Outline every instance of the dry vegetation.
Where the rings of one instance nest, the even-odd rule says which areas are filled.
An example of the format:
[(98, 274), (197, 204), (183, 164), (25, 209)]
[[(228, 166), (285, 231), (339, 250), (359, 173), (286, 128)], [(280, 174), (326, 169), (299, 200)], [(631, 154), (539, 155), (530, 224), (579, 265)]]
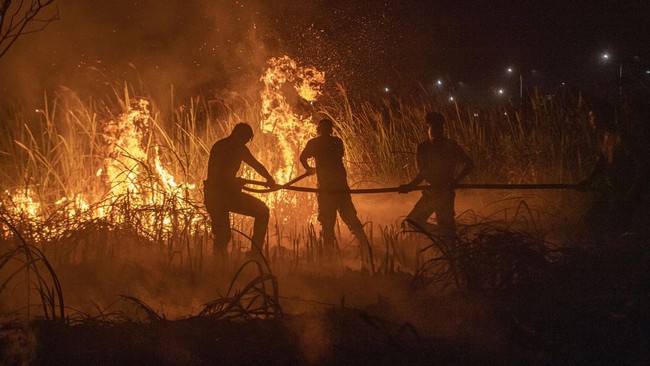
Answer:
[[(620, 360), (631, 365), (648, 361), (650, 252), (643, 236), (633, 235), (602, 244), (589, 238), (577, 225), (585, 197), (576, 192), (480, 192), (461, 203), (459, 239), (451, 242), (417, 232), (403, 232), (399, 220), (407, 211), (383, 210), (380, 199), (371, 209), (360, 210), (373, 246), (374, 273), (361, 271), (360, 250), (344, 229), (338, 230), (339, 258), (328, 263), (321, 254), (318, 226), (313, 217), (313, 196), (300, 193), (273, 197), (274, 208), (263, 260), (251, 261), (246, 256), (251, 221), (235, 216), (231, 261), (221, 269), (213, 263), (201, 189), (210, 145), (242, 120), (259, 125), (259, 107), (253, 100), (192, 98), (186, 106), (159, 106), (130, 87), (116, 86), (105, 99), (86, 99), (68, 90), (45, 98), (43, 109), (36, 112), (15, 108), (0, 134), (3, 197), (0, 209), (0, 310), (6, 320), (0, 329), (0, 350), (10, 365), (30, 361), (45, 365), (62, 360), (75, 364), (111, 363), (195, 364), (268, 362), (275, 364), (408, 363), (479, 364), (496, 360), (500, 363), (597, 363)], [(478, 165), (469, 183), (574, 183), (589, 171), (594, 142), (588, 130), (582, 101), (577, 95), (533, 96), (519, 107), (506, 104), (478, 111), (425, 94), (409, 99), (393, 99), (385, 105), (351, 101), (342, 89), (313, 106), (301, 106), (305, 115), (328, 115), (338, 122), (337, 133), (345, 140), (350, 181), (356, 187), (390, 186), (404, 182), (414, 173), (412, 152), (424, 133), (421, 122), (427, 110), (439, 109), (449, 118), (448, 133), (469, 151)], [(147, 113), (131, 120), (147, 127), (140, 130), (142, 156), (115, 148), (116, 121), (145, 108)], [(257, 131), (250, 150), (272, 169), (277, 167), (277, 143), (272, 135)], [(137, 171), (132, 188), (115, 194), (116, 182), (96, 173), (118, 155), (125, 175)], [(171, 189), (155, 164), (157, 156), (178, 184)], [(152, 199), (136, 202), (133, 192)]]

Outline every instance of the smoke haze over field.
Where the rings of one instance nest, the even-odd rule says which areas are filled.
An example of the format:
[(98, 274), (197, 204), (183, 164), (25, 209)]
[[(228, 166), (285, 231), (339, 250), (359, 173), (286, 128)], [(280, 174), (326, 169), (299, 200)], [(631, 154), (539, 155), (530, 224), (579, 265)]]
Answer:
[(58, 1), (61, 20), (53, 23), (43, 32), (27, 36), (2, 61), (3, 92), (27, 93), (63, 85), (90, 91), (101, 82), (119, 80), (136, 82), (139, 76), (146, 88), (167, 90), (173, 84), (175, 88), (188, 90), (211, 84), (220, 87), (228, 87), (234, 75), (240, 78), (258, 78), (266, 56), (261, 48), (254, 25), (257, 12), (246, 7), (227, 5), (207, 7), (213, 2), (201, 1), (146, 1), (82, 2), (71, 0)]
[[(41, 32), (24, 36), (0, 62), (1, 92), (7, 97), (42, 96), (43, 90), (51, 90), (62, 85), (81, 92), (93, 92), (107, 82), (124, 80), (137, 84), (141, 80), (145, 90), (153, 94), (168, 93), (171, 85), (179, 94), (214, 93), (226, 89), (239, 92), (260, 91), (257, 83), (269, 57), (287, 53), (326, 71), (331, 75), (341, 74), (338, 83), (360, 77), (365, 79), (389, 72), (379, 64), (387, 64), (388, 32), (397, 30), (390, 22), (386, 12), (389, 8), (380, 2), (370, 6), (340, 5), (328, 16), (326, 4), (291, 1), (280, 7), (278, 1), (149, 1), (81, 2), (73, 0), (58, 0), (60, 20), (54, 22)], [(378, 18), (376, 11), (384, 9), (384, 14)], [(344, 42), (340, 34), (348, 35)], [(331, 15), (339, 18), (333, 22)]]
[(0, 91), (5, 98), (28, 95), (40, 97), (43, 91), (64, 85), (78, 91), (92, 91), (104, 81), (126, 80), (136, 83), (139, 77), (149, 93), (167, 95), (172, 84), (181, 97), (201, 92), (211, 94), (226, 89), (242, 92), (258, 90), (256, 83), (268, 57), (287, 53), (300, 61), (326, 71), (329, 86), (341, 83), (358, 93), (372, 94), (384, 86), (426, 83), (440, 76), (485, 85), (501, 74), (506, 65), (513, 63), (529, 70), (535, 68), (550, 79), (576, 74), (576, 67), (592, 66), (588, 60), (607, 48), (621, 58), (640, 54), (642, 62), (648, 49), (648, 22), (645, 2), (577, 2), (569, 4), (549, 2), (514, 5), (509, 2), (482, 2), (452, 5), (421, 0), (402, 2), (393, 0), (371, 1), (320, 1), (276, 0), (232, 1), (182, 0), (162, 1), (145, 0), (97, 1), (57, 0), (60, 18), (41, 32), (23, 36), (0, 61)]

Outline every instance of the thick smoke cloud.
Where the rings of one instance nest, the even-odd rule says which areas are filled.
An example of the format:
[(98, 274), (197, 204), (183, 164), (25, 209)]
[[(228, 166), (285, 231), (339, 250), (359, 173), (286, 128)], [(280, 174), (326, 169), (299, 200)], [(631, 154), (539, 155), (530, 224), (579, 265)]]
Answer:
[(57, 4), (61, 18), (41, 32), (23, 36), (0, 62), (0, 92), (5, 100), (25, 97), (42, 98), (43, 92), (66, 86), (78, 92), (92, 94), (101, 90), (107, 82), (125, 81), (142, 87), (143, 91), (159, 97), (169, 93), (172, 85), (178, 98), (201, 93), (208, 94), (228, 90), (244, 93), (260, 90), (256, 84), (268, 58), (288, 53), (293, 57), (327, 71), (335, 82), (353, 85), (355, 80), (368, 80), (389, 74), (390, 62), (386, 62), (385, 49), (391, 49), (387, 35), (396, 30), (388, 16), (390, 9), (385, 2), (361, 2), (359, 6), (345, 1), (325, 2), (281, 1), (134, 0), (128, 1), (93, 1), (59, 0)]
[(549, 79), (577, 77), (576, 69), (595, 70), (594, 56), (606, 48), (617, 52), (621, 58), (647, 60), (648, 35), (637, 30), (647, 28), (647, 4), (640, 2), (624, 7), (615, 2), (538, 2), (517, 5), (510, 2), (479, 2), (451, 4), (421, 0), (402, 1), (396, 0), (130, 0), (100, 1), (56, 0), (61, 18), (41, 32), (27, 35), (19, 40), (0, 61), (0, 99), (28, 96), (42, 98), (42, 92), (64, 85), (80, 92), (92, 92), (106, 81), (126, 80), (138, 84), (140, 79), (148, 94), (168, 95), (172, 84), (179, 99), (186, 95), (207, 94), (228, 90), (244, 93), (252, 92), (268, 57), (285, 54), (327, 72), (329, 86), (341, 83), (353, 93), (367, 96), (379, 92), (383, 86), (399, 87), (402, 82), (418, 87), (441, 77), (486, 86), (503, 77), (503, 68), (511, 62), (523, 70), (535, 69)]
[(57, 1), (61, 18), (39, 33), (28, 35), (21, 39), (0, 62), (0, 75), (3, 95), (32, 95), (64, 85), (78, 90), (91, 92), (105, 81), (124, 80), (133, 83), (140, 83), (154, 93), (169, 89), (172, 84), (179, 93), (193, 91), (202, 88), (227, 88), (239, 78), (258, 78), (267, 52), (259, 39), (256, 24), (260, 11), (254, 3), (245, 5), (234, 2), (216, 2), (191, 0), (159, 1), (146, 0), (89, 2), (72, 0)]

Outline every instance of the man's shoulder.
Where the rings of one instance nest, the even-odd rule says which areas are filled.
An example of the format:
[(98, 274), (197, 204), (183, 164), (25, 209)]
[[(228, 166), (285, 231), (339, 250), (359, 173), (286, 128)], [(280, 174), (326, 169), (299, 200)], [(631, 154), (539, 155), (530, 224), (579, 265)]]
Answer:
[(241, 152), (248, 150), (246, 145), (234, 143), (235, 142), (227, 137), (226, 137), (219, 140), (214, 143), (211, 149), (213, 151)]
[(312, 148), (315, 144), (319, 143), (317, 142), (318, 137), (317, 137), (309, 139), (306, 143), (305, 148), (305, 149)]
[(426, 149), (430, 148), (435, 145), (428, 139), (421, 142), (417, 145), (417, 149), (419, 150), (422, 149)]
[(324, 135), (326, 136), (320, 136), (313, 138), (307, 142), (310, 144), (321, 146), (326, 146), (336, 144), (341, 144), (342, 146), (342, 141), (339, 137), (328, 135)]
[(212, 144), (211, 151), (219, 150), (224, 144), (224, 139), (219, 139), (221, 140), (217, 140), (213, 145)]
[(417, 145), (417, 149), (421, 151), (426, 150), (433, 149), (437, 151), (441, 148), (446, 149), (457, 149), (461, 146), (454, 140), (447, 138), (442, 138), (435, 141), (426, 140), (422, 142)]
[(443, 141), (449, 146), (458, 147), (460, 146), (458, 142), (454, 140), (448, 138), (444, 138)]

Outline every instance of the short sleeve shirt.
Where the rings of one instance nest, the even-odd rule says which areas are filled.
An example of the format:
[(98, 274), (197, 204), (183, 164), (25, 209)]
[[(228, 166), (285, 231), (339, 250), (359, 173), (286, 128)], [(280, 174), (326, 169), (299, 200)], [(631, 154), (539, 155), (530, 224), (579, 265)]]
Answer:
[(430, 185), (444, 185), (451, 184), (455, 177), (456, 168), (461, 164), (471, 160), (469, 157), (459, 145), (455, 141), (445, 138), (439, 140), (433, 141), (428, 140), (419, 144), (416, 151), (417, 168), (422, 172), (425, 179)]
[(309, 158), (313, 157), (315, 161), (318, 185), (322, 188), (348, 188), (346, 171), (342, 159), (344, 155), (344, 149), (342, 140), (337, 137), (328, 135), (319, 136), (308, 141), (302, 153)]

